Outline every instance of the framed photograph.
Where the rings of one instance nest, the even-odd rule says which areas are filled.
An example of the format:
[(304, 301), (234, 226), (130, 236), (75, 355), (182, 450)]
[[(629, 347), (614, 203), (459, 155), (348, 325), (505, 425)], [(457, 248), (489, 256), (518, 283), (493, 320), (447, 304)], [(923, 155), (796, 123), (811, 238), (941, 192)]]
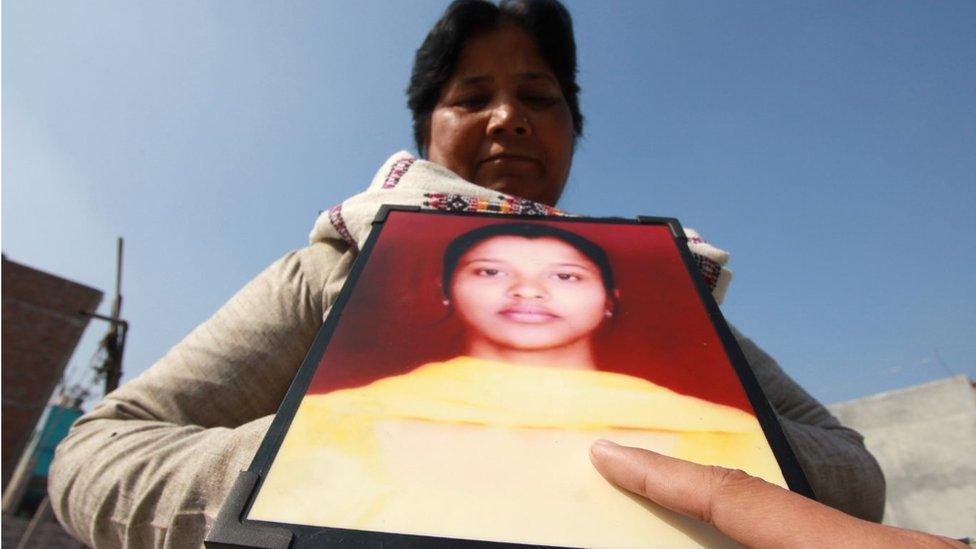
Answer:
[(665, 218), (611, 219), (464, 214), (386, 207), (381, 211), (343, 289), (310, 350), (249, 470), (242, 474), (207, 541), (209, 546), (438, 546), (514, 544), (581, 547), (732, 545), (716, 530), (634, 497), (608, 484), (590, 464), (588, 448), (601, 437), (701, 463), (737, 468), (808, 496), (813, 496), (781, 429), (707, 287), (677, 220)]

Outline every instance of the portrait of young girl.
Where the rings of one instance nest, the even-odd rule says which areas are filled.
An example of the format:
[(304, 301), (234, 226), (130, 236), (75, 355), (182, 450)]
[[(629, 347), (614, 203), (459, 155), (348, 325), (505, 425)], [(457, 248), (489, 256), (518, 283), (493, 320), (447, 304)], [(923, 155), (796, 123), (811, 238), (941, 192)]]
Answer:
[(360, 530), (563, 546), (634, 546), (654, 539), (667, 546), (723, 543), (713, 530), (629, 496), (605, 483), (587, 461), (587, 447), (601, 437), (702, 463), (738, 468), (785, 487), (783, 476), (666, 227), (566, 221), (534, 221), (394, 212), (390, 215), (350, 297), (311, 382), (250, 511), (248, 519)]

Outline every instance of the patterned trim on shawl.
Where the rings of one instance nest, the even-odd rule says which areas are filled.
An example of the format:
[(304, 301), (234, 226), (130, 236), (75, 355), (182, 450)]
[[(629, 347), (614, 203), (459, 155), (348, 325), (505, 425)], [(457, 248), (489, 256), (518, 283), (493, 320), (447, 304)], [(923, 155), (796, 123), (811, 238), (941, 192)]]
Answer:
[(415, 158), (405, 158), (394, 163), (382, 186), (383, 189), (393, 188), (397, 185), (402, 177), (416, 160)]
[[(722, 267), (718, 262), (699, 254), (691, 252), (698, 266), (700, 272), (710, 290), (714, 290), (716, 286)], [(699, 241), (704, 242), (702, 239), (696, 239)]]
[(487, 212), (533, 216), (552, 215), (561, 216), (566, 215), (559, 209), (529, 200), (499, 195), (495, 201), (456, 194), (440, 193), (425, 193), (424, 208), (453, 212)]
[[(458, 194), (444, 193), (425, 193), (424, 208), (452, 212), (484, 212), (533, 216), (564, 216), (569, 215), (556, 208), (521, 198), (498, 195), (495, 200), (491, 200)], [(691, 252), (701, 274), (710, 290), (715, 290), (723, 266), (718, 262), (698, 253)], [(358, 252), (358, 246), (349, 231), (341, 212), (342, 204), (338, 204), (329, 210), (329, 218), (332, 226), (345, 242)], [(413, 163), (415, 159), (403, 159), (395, 163), (384, 183), (383, 188), (394, 187)], [(689, 243), (708, 243), (703, 238), (697, 236), (688, 238)]]
[(342, 217), (341, 213), (342, 203), (330, 208), (329, 215), (330, 222), (342, 239), (358, 252), (358, 247), (356, 242), (350, 233), (346, 225), (345, 221)]

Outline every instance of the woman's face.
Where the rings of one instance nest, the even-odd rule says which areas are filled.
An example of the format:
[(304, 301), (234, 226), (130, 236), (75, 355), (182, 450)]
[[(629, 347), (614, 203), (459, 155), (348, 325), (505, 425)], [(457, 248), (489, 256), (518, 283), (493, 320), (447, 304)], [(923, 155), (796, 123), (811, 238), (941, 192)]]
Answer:
[(527, 238), (516, 236), (497, 236), (477, 244), (461, 257), (453, 277), (450, 295), (456, 312), (467, 328), (469, 346), (485, 345), (495, 350), (536, 351), (558, 349), (581, 343), (589, 344), (590, 337), (606, 316), (611, 306), (598, 267), (572, 246), (554, 238)]
[(428, 158), (480, 186), (551, 205), (555, 204), (561, 194), (570, 170), (574, 140), (572, 116), (558, 82), (529, 36), (517, 27), (506, 26), (471, 37), (460, 54), (455, 72), (445, 85), (430, 118)]

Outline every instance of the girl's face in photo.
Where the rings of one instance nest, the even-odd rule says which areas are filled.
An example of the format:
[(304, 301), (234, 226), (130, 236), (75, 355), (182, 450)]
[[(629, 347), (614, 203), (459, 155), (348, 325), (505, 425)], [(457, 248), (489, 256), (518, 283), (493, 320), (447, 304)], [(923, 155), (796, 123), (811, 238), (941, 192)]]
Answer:
[(588, 346), (591, 334), (598, 328), (612, 306), (597, 266), (574, 247), (556, 238), (528, 238), (517, 236), (496, 236), (477, 244), (461, 257), (453, 278), (450, 295), (457, 314), (467, 328), (469, 347), (506, 351), (540, 351), (558, 349), (581, 344)]

